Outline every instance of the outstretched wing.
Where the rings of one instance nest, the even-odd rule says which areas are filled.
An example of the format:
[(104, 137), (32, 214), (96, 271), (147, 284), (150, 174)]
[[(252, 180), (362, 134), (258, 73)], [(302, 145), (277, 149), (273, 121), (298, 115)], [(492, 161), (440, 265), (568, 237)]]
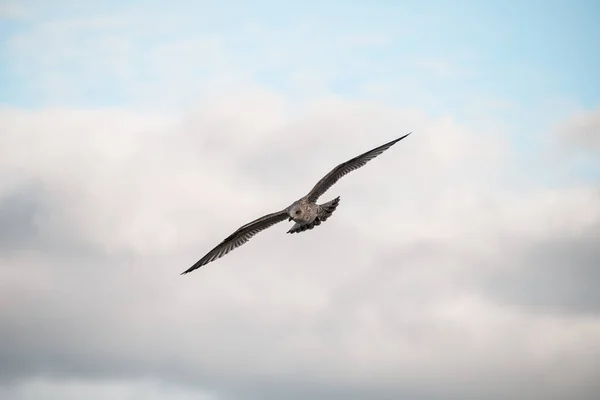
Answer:
[(266, 215), (251, 222), (241, 227), (214, 248), (187, 270), (182, 273), (182, 275), (191, 272), (196, 269), (225, 255), (229, 252), (245, 243), (257, 233), (271, 226), (288, 218), (288, 214), (286, 210), (283, 210), (278, 212)]
[(410, 134), (410, 133), (383, 145), (364, 153), (356, 157), (337, 166), (316, 184), (306, 197), (309, 201), (314, 202), (342, 177), (350, 172), (364, 166), (369, 161), (373, 159), (398, 142)]

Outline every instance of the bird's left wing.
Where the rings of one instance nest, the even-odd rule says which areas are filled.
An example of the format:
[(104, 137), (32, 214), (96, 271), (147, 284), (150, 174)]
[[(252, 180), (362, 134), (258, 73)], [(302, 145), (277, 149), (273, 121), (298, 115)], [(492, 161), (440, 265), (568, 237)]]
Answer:
[(349, 160), (337, 166), (318, 182), (309, 193), (306, 197), (309, 201), (314, 202), (342, 177), (350, 172), (364, 166), (369, 161), (373, 159), (379, 155), (399, 141), (411, 134), (409, 132), (408, 134), (371, 150)]
[(187, 270), (182, 273), (182, 275), (191, 272), (196, 269), (225, 255), (229, 252), (245, 243), (257, 233), (271, 226), (288, 218), (287, 210), (283, 210), (278, 212), (266, 215), (251, 222), (241, 227), (214, 248)]

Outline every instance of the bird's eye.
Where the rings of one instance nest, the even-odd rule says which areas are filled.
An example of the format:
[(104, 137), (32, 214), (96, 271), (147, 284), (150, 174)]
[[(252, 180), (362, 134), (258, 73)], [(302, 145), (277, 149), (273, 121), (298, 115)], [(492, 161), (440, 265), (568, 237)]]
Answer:
[(300, 214), (300, 210), (296, 210), (295, 213), (296, 215)]

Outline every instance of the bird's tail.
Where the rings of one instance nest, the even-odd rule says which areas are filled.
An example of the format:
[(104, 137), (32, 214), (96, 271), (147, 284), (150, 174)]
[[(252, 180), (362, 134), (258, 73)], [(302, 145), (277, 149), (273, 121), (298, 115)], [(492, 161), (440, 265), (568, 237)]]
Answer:
[(323, 204), (319, 205), (319, 209), (317, 218), (322, 222), (326, 221), (332, 214), (336, 209), (339, 204), (340, 198), (339, 196), (334, 199), (330, 201)]

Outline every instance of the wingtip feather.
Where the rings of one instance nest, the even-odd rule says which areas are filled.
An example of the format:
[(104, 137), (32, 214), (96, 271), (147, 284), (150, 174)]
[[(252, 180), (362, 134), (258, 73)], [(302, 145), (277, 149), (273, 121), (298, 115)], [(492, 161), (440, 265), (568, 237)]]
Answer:
[(397, 142), (405, 138), (411, 134), (413, 132), (410, 132), (406, 134), (397, 139), (395, 142)]

